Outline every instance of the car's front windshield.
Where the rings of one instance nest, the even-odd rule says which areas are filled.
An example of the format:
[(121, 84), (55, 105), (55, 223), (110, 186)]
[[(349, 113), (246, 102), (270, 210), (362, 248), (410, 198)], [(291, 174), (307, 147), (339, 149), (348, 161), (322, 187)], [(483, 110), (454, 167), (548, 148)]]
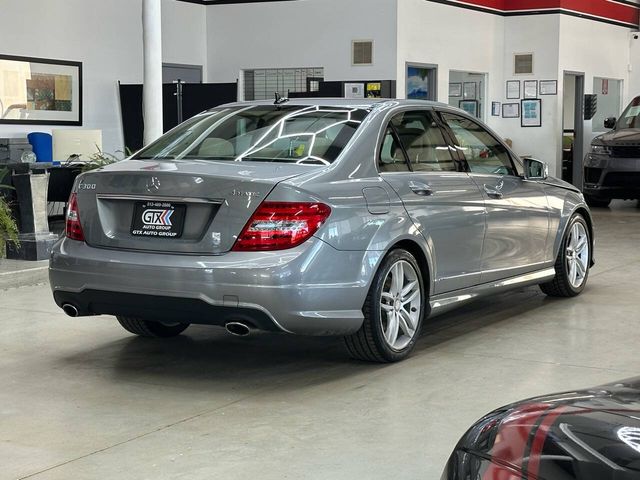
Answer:
[(616, 129), (620, 130), (623, 129), (640, 129), (640, 96), (635, 98), (632, 101), (622, 114), (618, 122), (617, 121)]
[(194, 159), (205, 160), (290, 162), (301, 164), (330, 164), (335, 160), (355, 133), (368, 111), (362, 108), (288, 105), (252, 105), (219, 108), (191, 118), (134, 156), (133, 159)]

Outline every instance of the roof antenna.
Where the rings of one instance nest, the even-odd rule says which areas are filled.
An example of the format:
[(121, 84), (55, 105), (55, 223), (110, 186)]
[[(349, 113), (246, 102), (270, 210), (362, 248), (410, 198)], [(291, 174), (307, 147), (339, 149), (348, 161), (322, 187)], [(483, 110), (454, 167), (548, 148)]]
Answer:
[(274, 105), (280, 105), (289, 101), (290, 100), (286, 97), (282, 97), (278, 92), (275, 92), (275, 98)]

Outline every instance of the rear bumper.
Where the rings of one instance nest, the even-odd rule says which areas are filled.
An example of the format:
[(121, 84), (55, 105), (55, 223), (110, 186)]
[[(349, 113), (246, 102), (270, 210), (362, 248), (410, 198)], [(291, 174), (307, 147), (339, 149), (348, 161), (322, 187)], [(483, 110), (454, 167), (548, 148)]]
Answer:
[(229, 321), (243, 321), (260, 329), (310, 335), (342, 335), (358, 331), (363, 321), (362, 308), (371, 278), (383, 252), (339, 251), (315, 238), (294, 249), (277, 252), (231, 252), (219, 256), (179, 255), (102, 249), (91, 247), (84, 243), (63, 238), (53, 248), (50, 263), (50, 281), (56, 304), (73, 303), (82, 315), (104, 314), (134, 316), (151, 320), (218, 325), (223, 325)]

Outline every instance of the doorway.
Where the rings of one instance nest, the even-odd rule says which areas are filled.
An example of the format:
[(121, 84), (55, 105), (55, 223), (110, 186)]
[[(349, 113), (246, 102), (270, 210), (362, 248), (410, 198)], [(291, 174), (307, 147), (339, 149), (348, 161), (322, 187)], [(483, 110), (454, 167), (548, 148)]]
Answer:
[(583, 177), (584, 137), (584, 106), (585, 78), (584, 73), (565, 72), (563, 80), (563, 120), (562, 161), (562, 179), (582, 189)]
[(483, 73), (460, 71), (450, 70), (449, 75), (449, 81), (448, 104), (464, 110), (471, 115), (480, 119), (486, 120), (486, 108), (485, 91), (487, 74)]

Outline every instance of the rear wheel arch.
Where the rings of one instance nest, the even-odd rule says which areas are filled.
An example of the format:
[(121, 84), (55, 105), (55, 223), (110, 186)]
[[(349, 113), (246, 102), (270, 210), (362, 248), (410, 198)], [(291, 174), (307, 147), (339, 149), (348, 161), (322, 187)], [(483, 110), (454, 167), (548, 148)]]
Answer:
[(395, 249), (404, 249), (413, 255), (419, 264), (425, 285), (425, 293), (427, 294), (427, 298), (430, 296), (431, 286), (433, 282), (431, 275), (431, 267), (427, 255), (421, 246), (415, 241), (408, 239), (404, 239), (397, 242), (391, 246), (385, 256)]

